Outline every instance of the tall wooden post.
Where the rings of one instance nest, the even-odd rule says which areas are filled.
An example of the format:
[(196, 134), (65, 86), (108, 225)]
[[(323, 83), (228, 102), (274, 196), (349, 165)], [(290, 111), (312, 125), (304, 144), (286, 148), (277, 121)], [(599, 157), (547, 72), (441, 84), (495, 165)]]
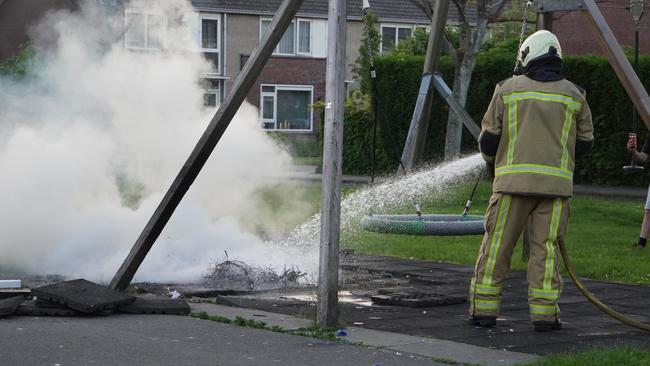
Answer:
[(547, 30), (551, 32), (552, 32), (553, 22), (553, 12), (538, 12), (537, 15), (537, 19), (536, 30)]
[(346, 0), (329, 0), (328, 27), (328, 52), (326, 72), (325, 130), (323, 160), (320, 250), (318, 296), (317, 321), (320, 326), (333, 326), (337, 324), (338, 316), (338, 280), (339, 262), (342, 165), (343, 126), (344, 110), (344, 92), (346, 45)]
[(438, 0), (434, 5), (432, 17), (431, 29), (428, 41), (427, 52), (423, 72), (420, 89), (401, 159), (401, 163), (399, 170), (405, 173), (411, 172), (422, 158), (426, 138), (431, 107), (433, 100), (432, 75), (436, 72), (443, 44), (444, 30), (447, 19), (449, 4), (449, 0)]
[(110, 286), (115, 289), (124, 290), (130, 283), (142, 262), (171, 217), (176, 208), (200, 172), (205, 163), (221, 138), (261, 72), (266, 63), (302, 4), (304, 0), (284, 0), (272, 21), (268, 32), (262, 39), (259, 46), (254, 50), (244, 67), (235, 80), (231, 91), (219, 108), (175, 179), (135, 243), (127, 257), (112, 279)]

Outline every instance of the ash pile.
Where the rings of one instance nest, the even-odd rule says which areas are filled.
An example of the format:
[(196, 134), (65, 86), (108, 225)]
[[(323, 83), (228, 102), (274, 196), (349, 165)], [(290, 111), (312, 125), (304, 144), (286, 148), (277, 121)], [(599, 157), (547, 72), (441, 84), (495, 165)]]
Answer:
[(99, 315), (104, 316), (116, 313), (149, 314), (186, 315), (190, 313), (190, 306), (182, 300), (163, 299), (151, 297), (135, 296), (119, 292), (107, 287), (82, 279), (76, 279), (31, 289), (21, 288), (19, 280), (12, 283), (13, 288), (6, 286), (0, 292), (0, 316), (20, 315), (27, 316), (76, 316), (80, 315), (93, 316)]

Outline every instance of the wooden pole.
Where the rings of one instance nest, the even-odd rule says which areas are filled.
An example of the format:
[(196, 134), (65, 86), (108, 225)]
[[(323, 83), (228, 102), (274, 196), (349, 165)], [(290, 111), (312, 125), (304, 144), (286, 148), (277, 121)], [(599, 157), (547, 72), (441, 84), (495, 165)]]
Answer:
[(599, 9), (594, 0), (584, 0), (584, 6), (585, 10), (583, 13), (597, 38), (598, 42), (604, 51), (611, 65), (648, 129), (650, 129), (650, 97), (635, 72)]
[(537, 20), (536, 29), (539, 30), (547, 30), (551, 32), (552, 32), (553, 20), (553, 12), (538, 12), (537, 16)]
[(340, 208), (342, 173), (342, 156), (343, 134), (345, 62), (346, 54), (346, 0), (329, 0), (328, 31), (328, 50), (326, 74), (325, 127), (323, 162), (320, 250), (318, 297), (317, 318), (318, 324), (322, 326), (333, 326), (337, 324), (338, 318), (338, 280), (340, 236)]
[(428, 41), (427, 51), (420, 88), (409, 130), (401, 159), (401, 164), (398, 170), (404, 173), (412, 172), (421, 159), (423, 154), (433, 98), (433, 93), (431, 81), (433, 73), (437, 70), (440, 56), (443, 44), (444, 33), (444, 29), (446, 25), (449, 5), (449, 0), (439, 0), (434, 5), (432, 17), (431, 29)]
[(235, 80), (231, 91), (221, 105), (190, 155), (132, 248), (127, 257), (112, 279), (110, 287), (119, 290), (124, 290), (130, 283), (142, 262), (160, 234), (187, 191), (196, 178), (222, 136), (257, 79), (266, 63), (302, 4), (304, 0), (284, 0), (272, 22), (269, 29), (249, 58), (244, 67)]

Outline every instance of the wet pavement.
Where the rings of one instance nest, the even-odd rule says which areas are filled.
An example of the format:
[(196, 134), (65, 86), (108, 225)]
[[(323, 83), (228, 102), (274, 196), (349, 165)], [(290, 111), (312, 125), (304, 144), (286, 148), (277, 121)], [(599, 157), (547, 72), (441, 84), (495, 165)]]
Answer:
[[(542, 355), (552, 353), (582, 350), (598, 346), (628, 345), (650, 350), (650, 335), (625, 325), (605, 315), (582, 296), (569, 279), (565, 278), (565, 287), (559, 303), (564, 330), (546, 333), (534, 332), (529, 317), (526, 276), (523, 271), (513, 271), (506, 282), (501, 316), (498, 320), (497, 327), (492, 329), (466, 325), (468, 302), (446, 305), (412, 304), (408, 306), (378, 305), (372, 303), (372, 297), (380, 293), (418, 294), (414, 298), (426, 298), (427, 292), (442, 298), (466, 297), (469, 280), (472, 270), (471, 266), (379, 256), (347, 254), (341, 256), (342, 286), (341, 321), (350, 326), (457, 342), (495, 349)], [(261, 310), (313, 319), (315, 309), (313, 294), (303, 289), (290, 290), (243, 295), (217, 297), (216, 301), (220, 304)], [(586, 287), (597, 297), (615, 309), (639, 321), (650, 323), (650, 287), (585, 280)]]

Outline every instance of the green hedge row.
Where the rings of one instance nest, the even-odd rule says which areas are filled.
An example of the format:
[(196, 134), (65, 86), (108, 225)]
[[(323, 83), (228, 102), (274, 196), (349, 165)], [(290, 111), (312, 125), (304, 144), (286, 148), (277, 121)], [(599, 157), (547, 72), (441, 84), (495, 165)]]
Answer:
[[(564, 70), (566, 77), (587, 90), (587, 98), (592, 110), (595, 130), (595, 146), (591, 153), (577, 162), (576, 183), (620, 185), (642, 185), (648, 173), (637, 175), (622, 175), (621, 166), (629, 164), (630, 156), (625, 147), (627, 135), (632, 128), (632, 105), (606, 58), (594, 56), (565, 57)], [(395, 172), (403, 148), (417, 96), (424, 58), (416, 56), (390, 56), (377, 59), (379, 115), (376, 162), (376, 172)], [(348, 174), (366, 174), (370, 172), (372, 129), (371, 102), (356, 95), (356, 100), (349, 101), (346, 110), (344, 156), (344, 171)], [(493, 93), (495, 84), (511, 75), (514, 61), (512, 55), (501, 52), (485, 52), (478, 57), (467, 102), (467, 111), (476, 121), (480, 121)], [(425, 160), (431, 162), (442, 160), (448, 109), (442, 98), (436, 96), (432, 110), (425, 151)], [(650, 56), (640, 58), (639, 75), (647, 89), (650, 84)], [(448, 58), (443, 57), (439, 68), (450, 86), (453, 79), (453, 66)], [(477, 144), (465, 129), (462, 147), (464, 153), (477, 152)], [(641, 144), (647, 133), (647, 129), (641, 121), (637, 127)]]

